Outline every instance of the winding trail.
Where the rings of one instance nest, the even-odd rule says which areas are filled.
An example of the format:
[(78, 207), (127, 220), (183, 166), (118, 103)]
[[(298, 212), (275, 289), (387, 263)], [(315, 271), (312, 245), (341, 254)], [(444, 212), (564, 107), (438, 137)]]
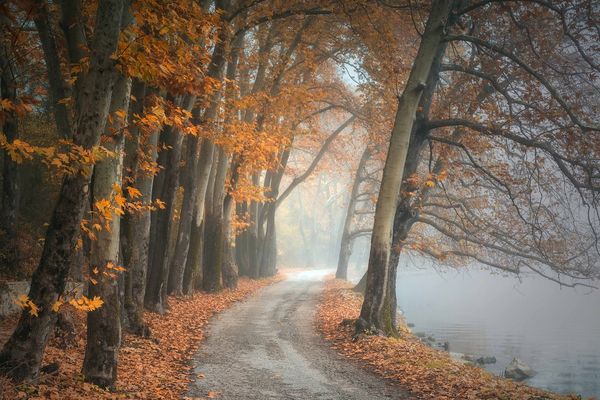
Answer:
[(314, 328), (314, 315), (323, 283), (323, 272), (303, 272), (294, 275), (283, 281), (261, 290), (257, 295), (220, 314), (210, 324), (207, 337), (199, 353), (194, 357), (195, 372), (199, 377), (191, 384), (189, 397), (206, 397), (209, 391), (218, 393), (217, 399), (317, 399), (321, 400), (346, 399), (354, 400), (405, 399), (410, 397), (378, 377), (365, 371), (350, 361), (343, 358), (330, 349)]

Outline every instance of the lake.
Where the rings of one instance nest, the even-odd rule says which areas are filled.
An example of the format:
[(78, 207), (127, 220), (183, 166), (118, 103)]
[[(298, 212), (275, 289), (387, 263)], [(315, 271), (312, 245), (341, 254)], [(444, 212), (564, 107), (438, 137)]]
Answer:
[(577, 393), (587, 396), (600, 396), (600, 290), (562, 288), (557, 284), (537, 276), (523, 276), (520, 280), (514, 276), (501, 276), (479, 268), (443, 269), (428, 267), (417, 268), (414, 261), (404, 263), (399, 272), (397, 290), (399, 306), (407, 321), (415, 324), (413, 331), (433, 335), (438, 342), (449, 342), (450, 351), (481, 356), (495, 356), (498, 362), (485, 367), (494, 374), (500, 375), (515, 356), (537, 371), (536, 376), (526, 381), (530, 385), (562, 393)]

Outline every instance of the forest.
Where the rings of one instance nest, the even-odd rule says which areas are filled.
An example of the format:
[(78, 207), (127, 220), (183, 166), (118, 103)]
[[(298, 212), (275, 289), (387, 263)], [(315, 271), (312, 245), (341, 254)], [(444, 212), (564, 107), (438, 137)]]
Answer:
[[(43, 397), (44, 376), (65, 372), (61, 361), (49, 364), (47, 354), (61, 332), (82, 336), (75, 349), (56, 354), (76, 354), (72, 385), (92, 384), (96, 398), (111, 394), (127, 398), (322, 398), (307, 392), (270, 397), (232, 395), (221, 389), (190, 395), (184, 384), (175, 394), (123, 393), (120, 380), (122, 355), (131, 343), (160, 346), (174, 334), (190, 346), (177, 365), (187, 365), (199, 347), (217, 350), (230, 336), (208, 320), (213, 313), (254, 303), (232, 304), (255, 292), (272, 293), (287, 285), (294, 296), (302, 292), (318, 303), (319, 334), (338, 344), (337, 351), (370, 365), (388, 381), (400, 380), (399, 398), (560, 398), (496, 379), (480, 385), (480, 370), (453, 370), (428, 349), (404, 362), (390, 343), (405, 339), (403, 351), (415, 353), (410, 331), (400, 314), (397, 282), (409, 256), (458, 269), (476, 266), (503, 276), (535, 276), (567, 290), (597, 291), (600, 275), (600, 1), (589, 0), (0, 0), (0, 305), (19, 311), (0, 323), (0, 392), (0, 398), (85, 398), (61, 389)], [(292, 278), (324, 268), (336, 275), (306, 288)], [(269, 312), (255, 306), (249, 326)], [(368, 398), (356, 393), (323, 398)], [(357, 285), (345, 282), (358, 273)], [(230, 362), (244, 360), (240, 352)]]

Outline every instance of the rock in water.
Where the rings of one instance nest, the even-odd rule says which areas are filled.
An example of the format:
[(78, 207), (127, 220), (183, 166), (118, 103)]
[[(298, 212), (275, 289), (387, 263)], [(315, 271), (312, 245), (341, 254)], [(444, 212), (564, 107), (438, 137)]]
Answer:
[(506, 368), (504, 372), (504, 376), (511, 379), (515, 380), (520, 381), (530, 378), (536, 374), (530, 367), (525, 364), (520, 360), (515, 357), (510, 364)]
[(497, 360), (496, 359), (494, 356), (484, 356), (477, 358), (476, 362), (479, 364), (483, 365), (488, 364), (495, 364)]

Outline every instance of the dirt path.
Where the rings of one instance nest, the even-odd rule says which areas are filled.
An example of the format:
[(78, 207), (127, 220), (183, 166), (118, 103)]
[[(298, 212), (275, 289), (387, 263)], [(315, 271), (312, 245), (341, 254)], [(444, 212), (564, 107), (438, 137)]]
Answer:
[(259, 294), (221, 314), (210, 324), (207, 339), (194, 359), (196, 374), (205, 377), (196, 379), (191, 386), (189, 396), (194, 397), (206, 396), (209, 391), (218, 392), (218, 399), (367, 399), (371, 400), (386, 399), (405, 399), (409, 397), (377, 377), (361, 369), (353, 363), (338, 356), (316, 333), (313, 325), (315, 309), (322, 286), (323, 273), (299, 273), (286, 280), (264, 289)]

